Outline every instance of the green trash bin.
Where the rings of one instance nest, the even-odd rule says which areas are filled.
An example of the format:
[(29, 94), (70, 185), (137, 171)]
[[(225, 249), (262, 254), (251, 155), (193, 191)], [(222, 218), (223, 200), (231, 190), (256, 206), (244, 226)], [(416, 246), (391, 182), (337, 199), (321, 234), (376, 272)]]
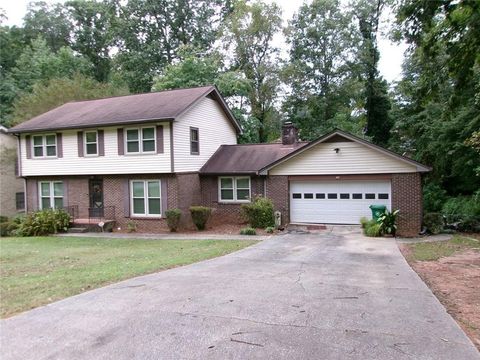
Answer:
[(385, 212), (386, 208), (386, 206), (384, 205), (370, 205), (369, 208), (371, 209), (372, 213), (372, 218), (376, 221), (378, 220), (381, 215)]

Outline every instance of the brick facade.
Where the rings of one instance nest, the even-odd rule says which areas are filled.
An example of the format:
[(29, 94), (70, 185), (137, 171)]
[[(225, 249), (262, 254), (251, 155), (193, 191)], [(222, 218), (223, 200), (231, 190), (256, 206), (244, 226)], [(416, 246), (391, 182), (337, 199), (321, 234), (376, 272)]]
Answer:
[(401, 173), (392, 175), (392, 209), (396, 210), (400, 210), (399, 213), (397, 223), (398, 228), (396, 233), (400, 236), (409, 237), (417, 236), (421, 229), (423, 213), (422, 192), (421, 177), (420, 173)]
[[(201, 188), (201, 202), (203, 206), (207, 206), (214, 209), (210, 223), (212, 224), (229, 222), (234, 223), (245, 223), (245, 221), (241, 215), (241, 204), (235, 203), (222, 203), (218, 201), (218, 176), (203, 176), (200, 178)], [(257, 177), (253, 176), (251, 179), (251, 196), (264, 195), (264, 177)]]
[(266, 196), (272, 199), (274, 204), (274, 211), (280, 211), (282, 215), (282, 224), (285, 225), (289, 223), (289, 180), (287, 176), (276, 175), (278, 176), (271, 176), (267, 177), (266, 186)]
[[(183, 214), (181, 223), (184, 228), (193, 228), (188, 208), (193, 205), (211, 206), (214, 210), (210, 224), (214, 225), (220, 223), (244, 223), (241, 214), (241, 204), (218, 203), (218, 176), (200, 176), (196, 173), (183, 173), (185, 174), (155, 175), (111, 175), (102, 177), (104, 184), (104, 207), (115, 206), (116, 226), (125, 231), (129, 222), (136, 223), (138, 231), (159, 232), (168, 230), (165, 219), (135, 218), (130, 218), (129, 199), (129, 180), (136, 179), (162, 179), (162, 197), (166, 195), (166, 199), (162, 200), (162, 209), (180, 208)], [(422, 221), (422, 196), (421, 177), (419, 173), (391, 174), (392, 192), (392, 209), (399, 209), (398, 226), (398, 235), (408, 237), (417, 235), (421, 229)], [(26, 182), (27, 194), (27, 206), (29, 211), (38, 210), (38, 181), (45, 180), (63, 180), (65, 185), (65, 205), (77, 205), (79, 210), (78, 218), (87, 218), (89, 203), (89, 177), (82, 176), (68, 177), (28, 178)], [(251, 177), (252, 196), (259, 195), (265, 195), (273, 200), (275, 210), (282, 213), (282, 224), (289, 224), (289, 176), (270, 176), (268, 177)]]

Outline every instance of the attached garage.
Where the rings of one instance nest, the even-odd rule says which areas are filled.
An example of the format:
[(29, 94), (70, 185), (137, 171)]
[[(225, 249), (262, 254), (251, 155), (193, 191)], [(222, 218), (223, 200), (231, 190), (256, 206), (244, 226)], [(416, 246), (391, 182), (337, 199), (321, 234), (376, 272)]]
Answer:
[(343, 180), (323, 181), (319, 181), (290, 181), (290, 221), (294, 223), (319, 223), (342, 224), (359, 224), (361, 217), (370, 217), (371, 213), (369, 206), (373, 204), (376, 205), (384, 205), (391, 211), (391, 180)]
[(337, 130), (294, 150), (287, 155), (262, 169), (258, 174), (266, 176), (266, 196), (274, 200), (275, 207), (281, 211), (285, 223), (352, 224), (359, 224), (362, 217), (371, 218), (370, 205), (385, 205), (389, 211), (399, 210), (398, 233), (405, 236), (416, 236), (421, 229), (422, 217), (422, 202), (421, 173), (430, 171), (429, 168), (413, 160), (397, 154), (350, 134)]

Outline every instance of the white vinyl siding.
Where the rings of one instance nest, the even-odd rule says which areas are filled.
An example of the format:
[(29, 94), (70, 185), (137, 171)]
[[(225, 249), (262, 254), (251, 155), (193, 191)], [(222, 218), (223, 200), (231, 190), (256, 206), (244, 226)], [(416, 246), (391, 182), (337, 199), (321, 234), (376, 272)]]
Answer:
[(39, 209), (43, 209), (54, 208), (58, 209), (64, 207), (63, 199), (64, 195), (64, 191), (63, 182), (59, 181), (41, 181), (38, 183), (39, 205)]
[[(204, 98), (175, 121), (173, 125), (174, 141), (174, 152), (175, 172), (198, 171), (218, 148), (224, 144), (237, 144), (236, 131), (226, 116), (223, 110), (215, 100), (208, 98)], [(199, 155), (191, 155), (190, 128), (199, 128)]]
[[(29, 176), (72, 175), (92, 175), (123, 174), (162, 173), (167, 173), (171, 172), (170, 150), (170, 132), (169, 123), (158, 123), (163, 125), (164, 153), (156, 154), (158, 153), (118, 155), (117, 136), (117, 127), (112, 127), (104, 128), (104, 144), (105, 156), (92, 156), (78, 157), (78, 143), (77, 130), (65, 131), (62, 134), (63, 146), (63, 158), (42, 159), (40, 162), (33, 157), (33, 148), (32, 151), (32, 159), (27, 159), (25, 135), (21, 135), (22, 176)], [(127, 134), (124, 130), (124, 138)], [(31, 141), (33, 147), (33, 135)], [(189, 140), (188, 133), (186, 138)]]
[(130, 201), (131, 217), (161, 217), (162, 212), (161, 209), (161, 180), (132, 180), (130, 183)]
[[(329, 143), (321, 143), (305, 151), (274, 167), (269, 171), (269, 175), (292, 175), (357, 174), (390, 173), (398, 173), (417, 172), (416, 167), (359, 143), (355, 142), (333, 142)], [(339, 149), (338, 153), (334, 151), (337, 147)]]

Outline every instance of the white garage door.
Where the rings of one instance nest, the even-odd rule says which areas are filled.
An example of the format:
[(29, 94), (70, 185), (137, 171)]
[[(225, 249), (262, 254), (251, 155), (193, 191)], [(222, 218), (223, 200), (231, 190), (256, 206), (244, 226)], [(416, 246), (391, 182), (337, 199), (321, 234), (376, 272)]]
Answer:
[(294, 181), (290, 182), (290, 221), (294, 223), (320, 223), (343, 224), (358, 224), (361, 217), (371, 218), (371, 211), (369, 206), (373, 204), (380, 205), (385, 205), (390, 211), (391, 207), (391, 184), (389, 180), (361, 181), (339, 180), (335, 181)]

